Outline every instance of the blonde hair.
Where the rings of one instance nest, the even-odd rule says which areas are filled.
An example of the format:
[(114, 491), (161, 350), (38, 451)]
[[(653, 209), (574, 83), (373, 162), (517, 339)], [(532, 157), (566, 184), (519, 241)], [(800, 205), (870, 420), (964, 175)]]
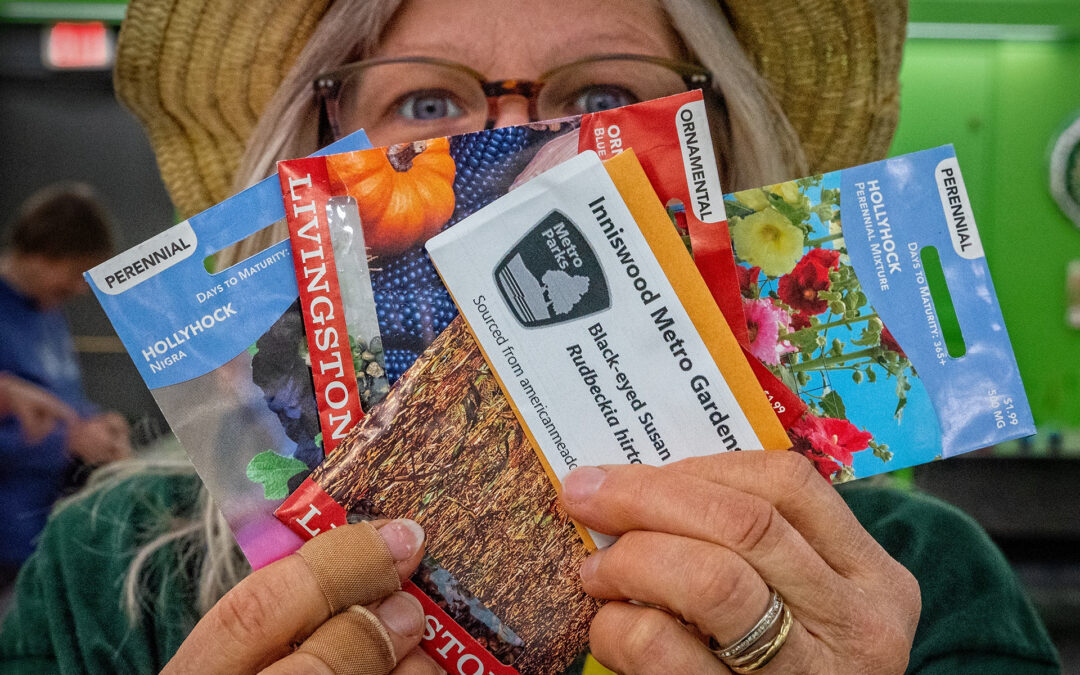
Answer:
[[(725, 189), (734, 190), (755, 187), (805, 175), (807, 164), (800, 141), (767, 84), (743, 52), (718, 3), (699, 0), (659, 0), (690, 57), (714, 73), (714, 95), (726, 115), (712, 119)], [(402, 0), (336, 0), (328, 10), (266, 108), (247, 143), (233, 185), (240, 190), (273, 173), (277, 160), (308, 155), (317, 147), (317, 123), (310, 83), (322, 72), (349, 61), (366, 58), (376, 52), (377, 42)], [(137, 616), (142, 590), (138, 584), (148, 560), (159, 549), (174, 544), (180, 558), (205, 549), (197, 581), (199, 613), (204, 613), (248, 571), (221, 514), (201, 486), (200, 520), (176, 523), (172, 529), (147, 543), (137, 552), (125, 580), (124, 605), (131, 617)], [(173, 460), (136, 461), (101, 469), (90, 491), (99, 491), (146, 470), (177, 475), (194, 472), (189, 462)], [(217, 267), (224, 268), (257, 253), (288, 236), (285, 224), (281, 222), (218, 254)]]
[[(186, 519), (171, 513), (161, 513), (162, 519), (170, 524), (167, 529), (135, 549), (123, 581), (121, 605), (131, 624), (135, 624), (146, 607), (146, 598), (157, 596), (156, 590), (144, 588), (147, 579), (185, 573), (195, 569), (196, 609), (201, 617), (231, 588), (250, 572), (250, 567), (237, 546), (231, 530), (200, 480), (194, 507), (198, 517)], [(151, 476), (196, 478), (194, 468), (173, 437), (157, 444), (153, 449), (141, 450), (137, 458), (107, 464), (91, 473), (86, 485), (76, 494), (59, 502), (56, 507), (57, 512), (78, 504), (87, 509), (92, 523), (98, 516), (103, 497), (128, 482)], [(170, 564), (164, 565), (166, 558), (157, 558), (157, 553), (167, 550), (171, 556)], [(159, 575), (148, 573), (154, 564)]]

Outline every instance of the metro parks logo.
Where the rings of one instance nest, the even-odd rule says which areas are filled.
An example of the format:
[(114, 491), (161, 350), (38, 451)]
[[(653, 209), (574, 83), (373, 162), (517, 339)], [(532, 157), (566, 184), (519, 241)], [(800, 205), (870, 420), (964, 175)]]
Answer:
[(539, 327), (573, 320), (606, 310), (610, 305), (610, 296), (606, 278), (593, 250), (576, 225), (560, 210), (553, 210), (519, 240), (494, 269), (494, 278), (503, 299), (517, 320), (525, 327)]

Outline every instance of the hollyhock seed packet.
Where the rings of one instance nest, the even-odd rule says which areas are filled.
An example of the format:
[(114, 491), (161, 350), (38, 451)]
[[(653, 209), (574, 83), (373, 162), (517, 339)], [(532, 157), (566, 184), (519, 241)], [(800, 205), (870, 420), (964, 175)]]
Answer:
[(863, 477), (955, 455), (1035, 433), (1032, 417), (987, 267), (971, 207), (953, 148), (947, 145), (870, 164), (727, 195), (726, 205), (752, 354), (802, 398), (812, 412), (789, 431), (797, 449), (814, 459), (821, 473), (836, 482)]
[[(256, 569), (293, 551), (303, 542), (272, 515), (298, 481), (290, 481), (322, 463), (324, 452), (313, 390), (310, 360), (288, 239), (226, 269), (210, 273), (208, 257), (286, 217), (275, 175), (178, 224), (85, 273), (87, 280), (173, 430), (233, 531), (246, 557)], [(325, 148), (323, 152), (342, 152), (371, 146), (361, 131)], [(378, 391), (377, 381), (367, 388)]]

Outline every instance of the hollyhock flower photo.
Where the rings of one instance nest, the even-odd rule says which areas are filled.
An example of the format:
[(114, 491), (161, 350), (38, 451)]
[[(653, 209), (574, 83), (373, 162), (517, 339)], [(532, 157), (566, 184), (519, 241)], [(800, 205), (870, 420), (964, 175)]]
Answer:
[(755, 266), (748, 268), (740, 265), (736, 265), (736, 272), (738, 279), (740, 291), (744, 298), (754, 298), (758, 297), (758, 283), (761, 273), (761, 269)]
[(843, 467), (850, 466), (854, 460), (854, 454), (868, 449), (873, 436), (868, 432), (859, 430), (856, 426), (846, 419), (829, 418), (806, 414), (790, 431), (796, 450), (809, 457), (815, 464), (824, 477), (830, 478)]
[(770, 203), (763, 189), (759, 188), (734, 193), (734, 197), (740, 202), (751, 210), (758, 211), (766, 209)]
[(751, 353), (765, 364), (775, 366), (780, 364), (780, 357), (785, 354), (799, 351), (787, 341), (780, 339), (781, 329), (786, 333), (790, 331), (790, 316), (782, 309), (776, 306), (769, 299), (759, 299), (744, 302), (744, 313), (747, 321)]
[(759, 267), (768, 276), (776, 277), (791, 271), (803, 254), (804, 232), (776, 209), (769, 207), (762, 211), (757, 212), (742, 219), (732, 229), (732, 239), (739, 257), (751, 264)]
[(806, 315), (816, 315), (825, 312), (830, 304), (819, 296), (819, 291), (828, 291), (831, 285), (829, 272), (838, 268), (840, 253), (832, 249), (811, 249), (796, 265), (793, 271), (779, 278), (777, 291), (781, 300), (793, 309)]
[(916, 373), (904, 351), (869, 304), (848, 257), (840, 219), (840, 189), (836, 179), (821, 175), (735, 193), (725, 200), (750, 343), (749, 350), (807, 404), (810, 413), (789, 431), (794, 449), (809, 457), (822, 475), (837, 483), (857, 477), (856, 454), (864, 467), (867, 461), (889, 462), (893, 456), (888, 446), (866, 431), (867, 421), (877, 420), (876, 431), (889, 411), (878, 404), (882, 397), (896, 396), (891, 426), (899, 426)]

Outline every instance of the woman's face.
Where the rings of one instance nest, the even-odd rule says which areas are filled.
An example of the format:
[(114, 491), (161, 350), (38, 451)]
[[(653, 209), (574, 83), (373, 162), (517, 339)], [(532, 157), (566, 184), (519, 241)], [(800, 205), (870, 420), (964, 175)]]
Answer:
[[(432, 57), (463, 64), (490, 80), (533, 80), (556, 67), (587, 57), (608, 54), (636, 54), (676, 59), (681, 56), (680, 42), (657, 3), (652, 0), (593, 0), (584, 4), (576, 0), (547, 0), (527, 3), (520, 0), (471, 0), (451, 2), (444, 0), (407, 0), (387, 27), (374, 56), (379, 58)], [(418, 104), (416, 100), (386, 102), (408, 116), (449, 119), (461, 112), (457, 104), (432, 82), (418, 83), (419, 90), (432, 92)], [(497, 127), (529, 122), (528, 100), (522, 95), (506, 95), (498, 99), (497, 109), (490, 113)], [(608, 107), (630, 101), (620, 101), (618, 92), (592, 92), (584, 107)], [(372, 105), (382, 87), (367, 87), (364, 96), (358, 96), (353, 106)], [(385, 82), (419, 77), (420, 68), (405, 65), (396, 78), (387, 77)], [(408, 138), (381, 138), (374, 132), (371, 138), (378, 146)], [(542, 118), (589, 111), (568, 109), (556, 115), (540, 110)], [(472, 128), (450, 127), (450, 134), (479, 129), (473, 120)], [(647, 81), (649, 64), (636, 70)], [(659, 82), (652, 84), (653, 90), (661, 91)], [(373, 132), (378, 127), (369, 121), (368, 125)]]

